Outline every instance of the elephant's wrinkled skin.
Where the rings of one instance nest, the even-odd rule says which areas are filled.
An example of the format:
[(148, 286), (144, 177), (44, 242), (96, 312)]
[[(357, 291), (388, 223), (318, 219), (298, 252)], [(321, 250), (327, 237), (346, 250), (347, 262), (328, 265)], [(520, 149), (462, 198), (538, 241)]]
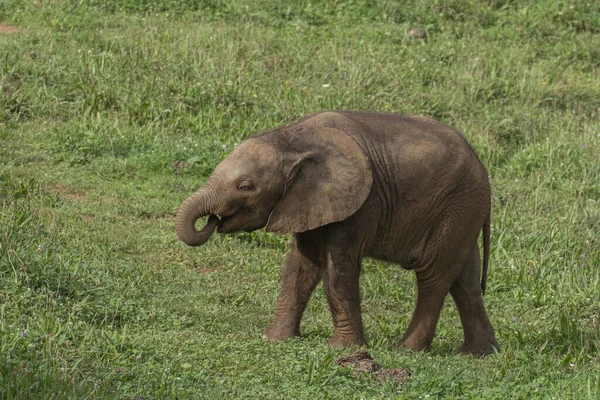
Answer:
[[(449, 291), (458, 308), (464, 332), (464, 343), (459, 351), (477, 355), (492, 353), (498, 346), (482, 300), (489, 256), (490, 214), (490, 187), (487, 172), (470, 146), (459, 133), (429, 118), (344, 111), (321, 113), (307, 117), (294, 124), (250, 138), (241, 144), (217, 166), (205, 185), (183, 203), (177, 214), (177, 232), (181, 240), (190, 245), (202, 245), (216, 228), (222, 233), (256, 230), (263, 227), (278, 234), (293, 233), (291, 248), (282, 270), (281, 290), (275, 306), (274, 318), (264, 333), (268, 340), (277, 341), (300, 335), (300, 321), (309, 298), (321, 278), (333, 317), (334, 333), (328, 344), (335, 347), (365, 344), (361, 318), (359, 280), (362, 258), (368, 256), (398, 264), (416, 272), (418, 291), (416, 308), (407, 332), (396, 346), (417, 351), (430, 349), (441, 307)], [(212, 216), (204, 230), (197, 232), (194, 227), (195, 220), (206, 215)], [(483, 229), (483, 273), (480, 285), (480, 256), (477, 239)]]

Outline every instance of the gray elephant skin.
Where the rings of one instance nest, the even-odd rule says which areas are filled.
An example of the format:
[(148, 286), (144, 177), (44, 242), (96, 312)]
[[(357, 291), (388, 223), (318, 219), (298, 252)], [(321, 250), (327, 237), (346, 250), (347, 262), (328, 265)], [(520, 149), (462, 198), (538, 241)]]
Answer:
[[(265, 330), (266, 340), (279, 341), (300, 335), (300, 321), (311, 294), (321, 279), (333, 319), (334, 331), (328, 343), (335, 348), (365, 344), (361, 314), (359, 284), (362, 258), (369, 257), (397, 264), (416, 273), (417, 304), (406, 334), (397, 342), (396, 347), (418, 351), (430, 349), (441, 309), (449, 292), (458, 308), (465, 339), (459, 351), (474, 355), (490, 354), (498, 348), (493, 328), (486, 313), (483, 301), (489, 256), (491, 191), (487, 172), (470, 145), (457, 131), (427, 117), (342, 111), (320, 113), (306, 117), (293, 124), (251, 137), (242, 143), (220, 162), (202, 187), (183, 202), (176, 216), (176, 231), (182, 241), (191, 246), (203, 245), (216, 228), (219, 233), (248, 232), (264, 227), (271, 233), (294, 234), (281, 273), (281, 286), (272, 321)], [(196, 220), (209, 215), (207, 225), (200, 232), (195, 229)], [(480, 230), (483, 234), (483, 268), (482, 272), (478, 240)]]

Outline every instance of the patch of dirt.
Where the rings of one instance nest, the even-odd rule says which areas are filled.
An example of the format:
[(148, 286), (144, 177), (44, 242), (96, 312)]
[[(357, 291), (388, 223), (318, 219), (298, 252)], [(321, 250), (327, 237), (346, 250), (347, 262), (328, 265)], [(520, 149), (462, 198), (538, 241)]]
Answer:
[(363, 374), (369, 374), (374, 380), (383, 381), (391, 380), (397, 383), (401, 383), (405, 382), (411, 378), (411, 373), (409, 369), (405, 368), (394, 368), (392, 369), (384, 368), (377, 364), (369, 353), (365, 349), (361, 349), (353, 353), (339, 358), (335, 362), (335, 364), (341, 367), (350, 367), (356, 375)]
[(10, 34), (18, 32), (20, 30), (17, 26), (5, 25), (1, 23), (0, 24), (0, 34)]
[(72, 201), (80, 201), (84, 199), (85, 195), (80, 192), (76, 192), (72, 191), (62, 183), (56, 183), (58, 184), (48, 186), (44, 188), (44, 191), (58, 195), (60, 199), (61, 198), (66, 199)]

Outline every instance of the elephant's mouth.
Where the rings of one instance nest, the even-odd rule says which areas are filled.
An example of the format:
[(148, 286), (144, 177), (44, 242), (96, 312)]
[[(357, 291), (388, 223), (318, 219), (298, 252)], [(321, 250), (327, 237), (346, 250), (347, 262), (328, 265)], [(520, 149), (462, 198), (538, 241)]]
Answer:
[(232, 213), (234, 214), (227, 215), (217, 214), (218, 219), (219, 217), (219, 222), (217, 226), (217, 232), (222, 233), (230, 233), (236, 230), (232, 228), (232, 220), (235, 216), (238, 213)]
[(219, 217), (219, 222), (217, 226), (217, 231), (220, 233), (227, 221), (230, 220), (231, 216), (226, 217), (221, 215), (217, 214), (218, 219)]
[(257, 216), (248, 209), (241, 209), (231, 214), (227, 215), (218, 214), (219, 222), (217, 226), (217, 233), (232, 233), (242, 231), (247, 232), (251, 232), (264, 226), (261, 222), (257, 220)]

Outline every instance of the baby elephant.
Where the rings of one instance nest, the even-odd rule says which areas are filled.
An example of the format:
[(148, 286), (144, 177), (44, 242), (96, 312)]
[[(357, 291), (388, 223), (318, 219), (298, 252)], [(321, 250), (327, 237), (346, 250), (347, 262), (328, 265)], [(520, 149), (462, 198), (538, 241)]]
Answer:
[[(279, 341), (300, 335), (300, 322), (307, 303), (318, 282), (322, 280), (335, 327), (329, 346), (340, 347), (365, 344), (360, 306), (359, 279), (362, 258), (366, 256), (398, 264), (416, 273), (418, 292), (416, 308), (406, 334), (397, 342), (398, 347), (417, 351), (430, 349), (445, 296), (450, 292), (458, 308), (464, 332), (464, 342), (459, 351), (475, 355), (491, 354), (497, 346), (494, 332), (484, 308), (483, 298), (489, 257), (491, 194), (487, 171), (461, 134), (427, 117), (342, 111), (314, 114), (290, 125), (252, 137), (242, 143), (218, 165), (203, 187), (183, 202), (175, 218), (178, 237), (189, 246), (204, 245), (216, 227), (219, 233), (249, 232), (263, 227), (278, 234), (294, 234), (282, 271), (281, 290), (275, 306), (274, 317), (264, 334), (269, 341)], [(480, 282), (480, 256), (477, 240), (483, 229), (483, 274)], [(195, 230), (195, 221), (204, 216), (210, 216), (206, 226), (200, 231)]]

